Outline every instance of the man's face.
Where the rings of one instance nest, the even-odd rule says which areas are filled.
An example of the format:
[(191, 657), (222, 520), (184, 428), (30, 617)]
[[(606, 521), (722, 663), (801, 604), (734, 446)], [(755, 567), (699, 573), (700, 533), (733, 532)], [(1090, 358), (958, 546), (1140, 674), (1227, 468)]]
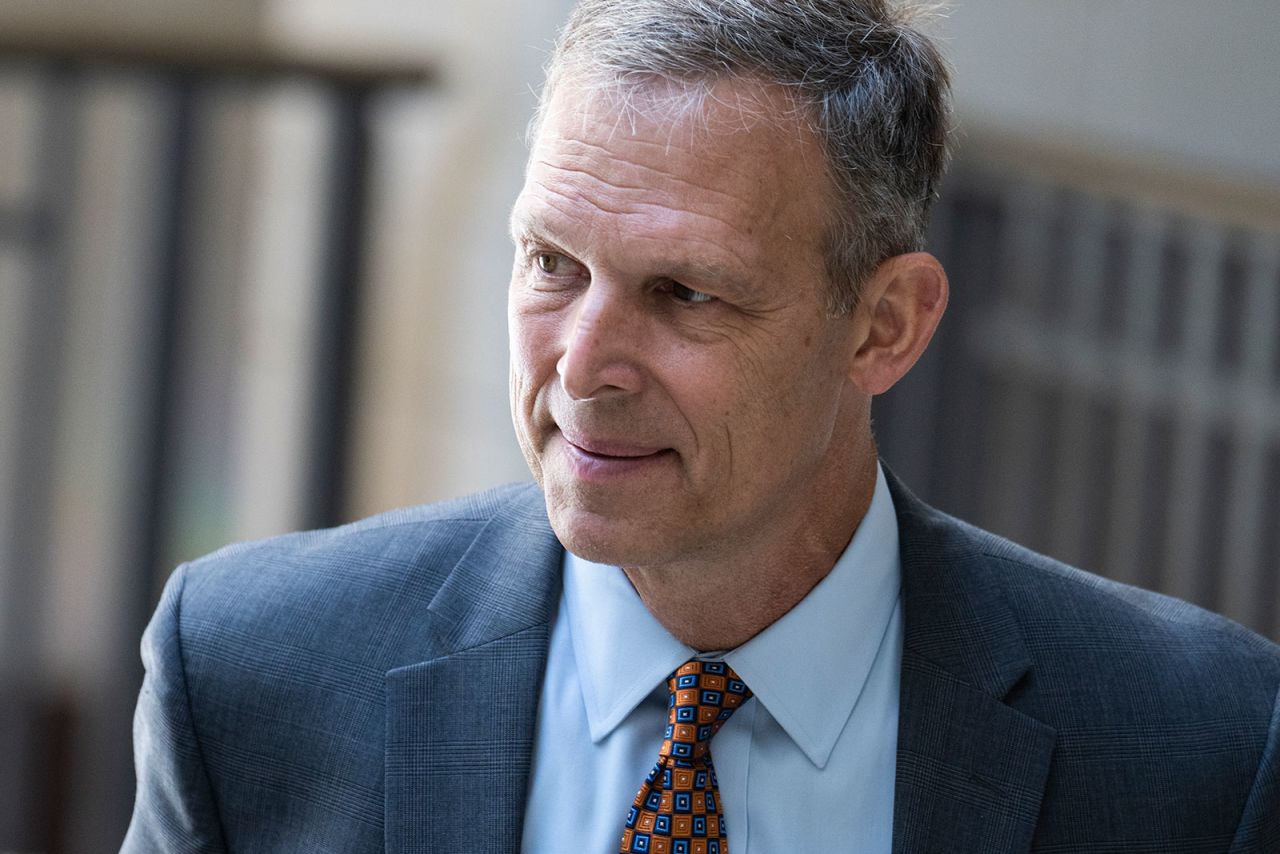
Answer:
[(750, 118), (750, 111), (789, 109), (784, 95), (749, 80), (719, 81), (699, 106), (623, 114), (609, 96), (588, 97), (563, 85), (554, 96), (531, 154), (526, 181), (512, 214), (516, 254), (509, 296), (512, 405), (517, 434), (528, 464), (545, 491), (551, 523), (566, 548), (592, 560), (627, 567), (730, 558), (802, 518), (849, 471), (856, 395), (846, 377), (854, 345), (851, 319), (828, 317), (821, 241), (829, 204), (821, 151), (813, 137), (788, 123)]

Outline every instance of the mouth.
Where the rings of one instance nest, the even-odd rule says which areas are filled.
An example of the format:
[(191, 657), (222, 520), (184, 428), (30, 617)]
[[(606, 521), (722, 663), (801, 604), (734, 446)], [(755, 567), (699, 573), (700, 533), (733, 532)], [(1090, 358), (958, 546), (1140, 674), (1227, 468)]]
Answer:
[(675, 451), (671, 448), (629, 440), (571, 435), (562, 431), (560, 435), (564, 443), (575, 474), (583, 480), (600, 480), (644, 471), (674, 455)]
[(572, 448), (583, 454), (603, 459), (616, 459), (620, 460), (639, 459), (655, 456), (671, 449), (663, 447), (621, 440), (604, 439), (577, 435), (572, 436), (562, 431), (563, 438)]

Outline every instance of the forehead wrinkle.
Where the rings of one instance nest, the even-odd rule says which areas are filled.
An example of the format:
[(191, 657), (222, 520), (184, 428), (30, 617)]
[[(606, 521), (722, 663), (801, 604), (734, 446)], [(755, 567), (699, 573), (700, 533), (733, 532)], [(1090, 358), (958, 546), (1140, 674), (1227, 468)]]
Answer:
[[(712, 204), (697, 205), (697, 209), (671, 207), (663, 198), (649, 200), (642, 196), (651, 188), (641, 187), (631, 192), (642, 197), (619, 200), (619, 204), (611, 204), (609, 199), (580, 191), (572, 185), (564, 186), (559, 182), (540, 183), (541, 188), (548, 197), (542, 200), (569, 219), (581, 221), (582, 216), (570, 209), (562, 209), (551, 200), (560, 199), (570, 208), (579, 205), (587, 205), (595, 211), (614, 217), (643, 217), (655, 224), (660, 232), (673, 232), (673, 236), (685, 242), (694, 241), (729, 250), (725, 243), (742, 241), (748, 234), (741, 223), (736, 223), (722, 215), (723, 206)], [(708, 221), (716, 224), (724, 233), (705, 238), (697, 221)], [(744, 212), (758, 210), (732, 194), (724, 193), (724, 197), (741, 204)]]
[[(639, 125), (642, 121), (665, 128), (667, 139), (663, 146), (665, 150), (670, 151), (676, 131), (685, 117), (702, 112), (696, 107), (702, 103), (702, 97), (669, 99), (660, 110), (637, 109), (636, 98), (640, 91), (624, 87), (614, 90), (589, 88), (578, 93), (585, 97), (586, 108), (580, 111), (580, 132), (583, 137), (589, 136), (590, 117), (596, 114), (594, 108), (601, 105), (608, 107), (612, 118), (605, 136), (606, 142), (612, 142), (625, 127), (629, 131), (628, 136), (635, 138), (639, 131)], [(710, 120), (705, 116), (698, 116), (704, 121)], [(694, 134), (690, 132), (689, 137), (692, 143)], [(607, 124), (596, 119), (601, 126)]]
[(728, 76), (704, 75), (683, 79), (661, 75), (621, 78), (613, 74), (570, 76), (557, 82), (557, 91), (581, 99), (587, 107), (580, 112), (584, 129), (594, 107), (604, 107), (612, 116), (609, 139), (624, 124), (634, 134), (641, 122), (664, 128), (670, 137), (681, 124), (685, 124), (689, 140), (711, 133), (745, 132), (764, 125), (792, 136), (797, 141), (814, 132), (814, 106), (794, 88), (748, 72)]
[[(681, 187), (692, 187), (708, 195), (727, 200), (753, 210), (758, 207), (750, 200), (706, 183), (694, 183), (680, 179), (661, 167), (620, 159), (602, 146), (576, 139), (560, 138), (564, 142), (583, 151), (558, 152), (554, 157), (540, 157), (532, 162), (551, 171), (582, 176), (604, 187), (633, 192), (671, 192)], [(650, 175), (657, 179), (651, 183), (626, 181), (601, 176), (591, 169), (579, 164), (589, 164), (596, 161), (637, 171), (639, 176)], [(629, 144), (659, 147), (658, 143), (633, 138)], [(719, 157), (720, 165), (733, 170), (736, 164), (728, 158)], [(701, 161), (711, 166), (711, 158), (701, 157)], [(699, 157), (690, 150), (689, 157)]]
[[(696, 240), (710, 246), (717, 255), (729, 257), (740, 270), (734, 277), (742, 277), (746, 271), (761, 264), (762, 260), (750, 261), (759, 247), (753, 238), (754, 226), (763, 220), (774, 218), (783, 202), (781, 198), (765, 200), (757, 203), (725, 191), (706, 192), (705, 188), (699, 187), (704, 196), (694, 208), (673, 208), (660, 195), (665, 192), (646, 185), (617, 185), (582, 170), (554, 170), (574, 174), (575, 179), (549, 177), (532, 182), (541, 192), (530, 194), (531, 202), (550, 206), (572, 223), (584, 220), (579, 206), (588, 206), (595, 213), (615, 217), (650, 217), (659, 230), (670, 235), (662, 239)], [(577, 185), (580, 177), (611, 190), (622, 190), (622, 198), (613, 201), (606, 193), (592, 193)], [(715, 223), (717, 233), (714, 239), (702, 238), (698, 221)], [(555, 229), (556, 235), (564, 235), (564, 229)], [(685, 186), (687, 182), (678, 182), (676, 186)], [(670, 178), (662, 173), (655, 173), (664, 178)], [(716, 204), (721, 199), (728, 204)], [(656, 194), (656, 198), (644, 198)]]
[[(589, 86), (558, 92), (552, 103), (561, 109), (552, 109), (533, 144), (552, 138), (590, 148), (601, 148), (582, 141), (606, 129), (605, 144), (614, 142), (622, 124), (629, 125), (628, 144), (659, 148), (669, 155), (679, 130), (684, 130), (678, 147), (693, 157), (709, 161), (717, 159), (739, 174), (748, 159), (771, 165), (776, 171), (796, 159), (818, 173), (825, 184), (829, 179), (827, 155), (812, 126), (811, 109), (793, 90), (747, 75), (728, 79), (710, 78), (687, 81), (659, 79), (649, 82), (631, 82), (612, 87)], [(716, 146), (711, 140), (740, 135), (748, 137), (732, 156), (709, 157)], [(664, 141), (642, 138), (641, 122), (665, 137)], [(574, 113), (578, 121), (579, 136), (571, 136)], [(761, 158), (744, 157), (748, 147)], [(570, 110), (575, 94), (579, 100), (577, 109)], [(598, 106), (607, 109), (603, 120)]]

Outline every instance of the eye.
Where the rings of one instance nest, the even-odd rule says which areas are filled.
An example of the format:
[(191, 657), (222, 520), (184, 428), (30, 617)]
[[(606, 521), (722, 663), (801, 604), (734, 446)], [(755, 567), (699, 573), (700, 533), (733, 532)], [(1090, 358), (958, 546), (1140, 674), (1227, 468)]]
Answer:
[(533, 278), (547, 285), (560, 285), (590, 278), (584, 267), (570, 257), (558, 252), (547, 250), (532, 250), (526, 256), (526, 263)]
[(558, 254), (546, 252), (539, 252), (535, 258), (535, 262), (541, 272), (545, 274), (551, 275), (555, 273), (559, 267), (562, 259)]
[(690, 288), (678, 282), (671, 282), (671, 293), (678, 301), (691, 304), (706, 303), (714, 300), (715, 297)]

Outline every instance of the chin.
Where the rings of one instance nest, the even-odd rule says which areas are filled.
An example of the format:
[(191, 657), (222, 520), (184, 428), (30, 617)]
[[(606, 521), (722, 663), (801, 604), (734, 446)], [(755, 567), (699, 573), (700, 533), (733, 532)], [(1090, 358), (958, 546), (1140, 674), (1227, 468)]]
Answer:
[(566, 549), (581, 558), (599, 564), (618, 566), (633, 566), (650, 564), (661, 560), (655, 549), (655, 536), (652, 528), (638, 529), (632, 520), (644, 514), (631, 515), (630, 519), (609, 514), (601, 514), (573, 506), (554, 506), (549, 500), (548, 508), (551, 525), (558, 539)]

